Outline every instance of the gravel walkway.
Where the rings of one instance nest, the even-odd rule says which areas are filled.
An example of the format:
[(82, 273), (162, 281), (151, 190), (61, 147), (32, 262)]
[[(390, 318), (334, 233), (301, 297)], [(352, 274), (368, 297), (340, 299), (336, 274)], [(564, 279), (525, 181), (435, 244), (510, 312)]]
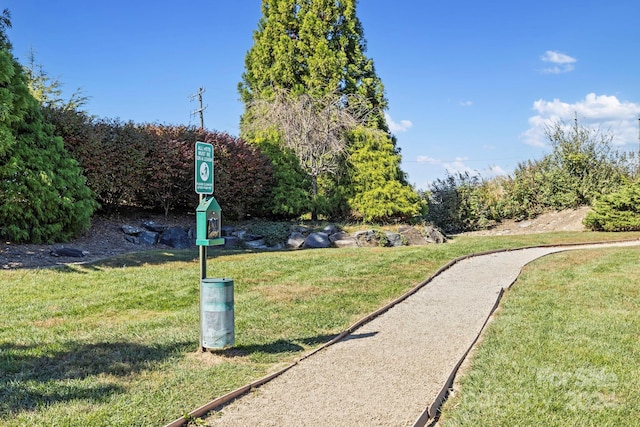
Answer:
[[(501, 295), (516, 279), (524, 265), (539, 257), (564, 250), (590, 248), (594, 245), (526, 249), (478, 256), (462, 260), (437, 276), (413, 295), (364, 325), (342, 340), (305, 359), (278, 377), (227, 405), (219, 412), (211, 413), (206, 420), (209, 426), (350, 426), (404, 426), (425, 425), (427, 408), (435, 401), (478, 336)], [(640, 242), (615, 244), (637, 246)]]

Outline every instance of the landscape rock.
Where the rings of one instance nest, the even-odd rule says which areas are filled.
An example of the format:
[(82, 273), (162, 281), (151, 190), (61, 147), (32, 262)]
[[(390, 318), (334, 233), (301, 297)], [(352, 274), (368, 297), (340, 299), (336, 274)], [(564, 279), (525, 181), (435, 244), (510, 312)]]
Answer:
[(142, 228), (135, 226), (128, 225), (124, 225), (121, 227), (123, 232), (128, 235), (134, 236), (138, 235), (144, 231)]
[(354, 237), (359, 247), (375, 247), (380, 246), (378, 238), (376, 234), (373, 230), (367, 230), (361, 231), (355, 233)]
[(251, 249), (265, 249), (269, 248), (267, 247), (264, 239), (258, 239), (256, 240), (245, 240), (244, 243), (245, 246)]
[(288, 248), (297, 249), (302, 248), (305, 242), (305, 237), (302, 233), (295, 231), (290, 234), (288, 239), (287, 242), (287, 246)]
[(313, 233), (309, 234), (305, 240), (304, 245), (305, 248), (312, 248), (314, 249), (319, 248), (327, 248), (331, 246), (331, 242), (327, 233), (322, 232)]
[(424, 231), (424, 235), (427, 242), (432, 243), (441, 244), (446, 242), (446, 237), (440, 230), (433, 226), (429, 225), (430, 226), (425, 226)]
[(337, 233), (341, 231), (339, 227), (333, 224), (331, 224), (326, 226), (325, 226), (322, 231), (323, 232), (330, 236)]
[(176, 249), (186, 249), (191, 247), (191, 241), (188, 236), (187, 232), (181, 227), (168, 227), (162, 234), (160, 238), (159, 243), (163, 244)]
[(158, 232), (154, 232), (146, 230), (144, 230), (138, 237), (139, 243), (146, 245), (155, 245), (158, 241), (160, 235)]
[(232, 236), (234, 231), (235, 231), (235, 227), (227, 225), (222, 225), (220, 229), (221, 231), (221, 236), (223, 237)]
[(161, 233), (164, 232), (166, 227), (154, 221), (144, 221), (141, 226), (150, 231), (155, 232)]
[(140, 239), (136, 236), (135, 235), (125, 234), (124, 239), (129, 242), (138, 245), (136, 244), (140, 244)]
[(241, 245), (241, 239), (235, 236), (227, 236), (225, 237), (224, 238), (225, 242), (223, 246), (224, 248), (231, 249), (235, 249), (240, 247)]
[(413, 227), (409, 226), (403, 226), (398, 229), (399, 234), (403, 236), (408, 245), (414, 246), (415, 245), (425, 245), (429, 243), (425, 238), (420, 231)]
[[(358, 247), (358, 244), (356, 240), (353, 236), (347, 234), (347, 235), (341, 238), (333, 240), (332, 241), (333, 246), (337, 248), (343, 248)], [(342, 232), (337, 234), (342, 235)]]
[(256, 234), (249, 233), (245, 233), (243, 236), (243, 240), (246, 241), (253, 241), (264, 240), (264, 236)]
[(329, 238), (332, 243), (339, 240), (349, 239), (349, 238), (353, 239), (353, 237), (348, 233), (340, 231), (329, 235)]
[(389, 232), (385, 232), (387, 238), (387, 242), (386, 246), (391, 247), (399, 247), (404, 245), (404, 241), (402, 237), (399, 233)]
[(295, 225), (291, 227), (291, 231), (293, 232), (297, 232), (302, 234), (305, 235), (309, 234), (311, 231), (312, 230), (308, 227), (303, 225)]

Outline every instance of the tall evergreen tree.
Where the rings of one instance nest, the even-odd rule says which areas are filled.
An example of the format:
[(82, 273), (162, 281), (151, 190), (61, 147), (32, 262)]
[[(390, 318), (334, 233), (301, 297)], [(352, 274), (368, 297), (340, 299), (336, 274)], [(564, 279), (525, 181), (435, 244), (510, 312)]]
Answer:
[(15, 242), (49, 242), (65, 240), (89, 227), (92, 214), (97, 206), (77, 164), (65, 150), (62, 139), (53, 135), (53, 126), (43, 120), (39, 103), (30, 93), (23, 68), (12, 55), (12, 47), (5, 33), (11, 25), (9, 12), (5, 9), (0, 17), (0, 236)]
[[(404, 175), (400, 169), (400, 159), (394, 138), (390, 135), (383, 113), (387, 106), (383, 84), (376, 74), (372, 59), (365, 56), (366, 46), (362, 26), (356, 15), (357, 0), (262, 0), (263, 15), (254, 34), (254, 45), (246, 55), (245, 68), (239, 90), (246, 107), (242, 122), (243, 136), (250, 141), (266, 141), (270, 143), (271, 156), (275, 163), (284, 165), (290, 162), (278, 162), (277, 156), (286, 155), (285, 150), (273, 151), (273, 144), (278, 145), (278, 141), (269, 140), (265, 135), (279, 135), (273, 130), (261, 134), (248, 125), (260, 112), (251, 108), (255, 100), (270, 100), (281, 90), (287, 91), (294, 96), (304, 94), (318, 98), (334, 93), (356, 95), (367, 100), (368, 108), (374, 113), (369, 115), (366, 126), (388, 134), (391, 146), (384, 144), (384, 151), (379, 151), (381, 144), (372, 143), (361, 146), (357, 150), (375, 150), (369, 158), (388, 157), (393, 163), (394, 172), (387, 175), (389, 180), (396, 180), (398, 186), (412, 190), (404, 180)], [(345, 201), (360, 187), (349, 183), (361, 182), (363, 177), (358, 175), (371, 165), (352, 164), (365, 156), (348, 157), (341, 170), (341, 176), (323, 177), (323, 189), (330, 200), (332, 193), (347, 195), (341, 199)], [(309, 179), (278, 179), (276, 194), (309, 194)], [(395, 195), (389, 194), (390, 203), (399, 207), (398, 213), (407, 211), (406, 198), (395, 200)], [(312, 206), (312, 201), (291, 200), (297, 206)], [(276, 176), (298, 173), (293, 170), (279, 172), (276, 165)], [(350, 209), (360, 209), (376, 202), (372, 201), (358, 206), (351, 205)], [(370, 187), (367, 194), (376, 194), (380, 192), (372, 191)], [(358, 212), (359, 216), (372, 217), (362, 212)], [(364, 133), (374, 139), (374, 133)], [(333, 206), (332, 211), (341, 211)], [(375, 215), (371, 218), (383, 219)]]

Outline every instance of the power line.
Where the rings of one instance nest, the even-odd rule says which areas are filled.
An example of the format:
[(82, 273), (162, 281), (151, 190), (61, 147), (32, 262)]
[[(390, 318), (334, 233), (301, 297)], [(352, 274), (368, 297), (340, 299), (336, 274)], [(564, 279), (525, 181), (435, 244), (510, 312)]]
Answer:
[(416, 160), (408, 160), (403, 158), (403, 163), (418, 163), (431, 164), (452, 163), (457, 161), (470, 162), (483, 162), (488, 163), (501, 161), (516, 160), (522, 160), (522, 157), (511, 157), (513, 158), (489, 159), (470, 159), (466, 158), (446, 159), (438, 159)]

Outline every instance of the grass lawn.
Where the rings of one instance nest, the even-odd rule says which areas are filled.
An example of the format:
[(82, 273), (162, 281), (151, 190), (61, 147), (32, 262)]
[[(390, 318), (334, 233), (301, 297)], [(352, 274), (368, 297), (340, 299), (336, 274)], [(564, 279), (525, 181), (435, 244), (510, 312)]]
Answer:
[[(333, 337), (359, 319), (415, 286), (453, 258), (484, 250), (542, 244), (629, 238), (640, 238), (640, 234), (561, 233), (557, 234), (503, 237), (460, 237), (445, 245), (422, 247), (314, 250), (287, 252), (210, 252), (208, 277), (233, 277), (235, 284), (236, 347), (213, 353), (198, 353), (199, 326), (198, 322), (199, 268), (196, 251), (155, 252), (126, 255), (95, 264), (54, 269), (0, 271), (0, 423), (4, 426), (161, 426), (212, 400), (281, 367)], [(553, 379), (556, 372), (569, 377), (565, 382), (575, 383), (571, 376), (585, 371), (568, 368), (548, 369), (544, 374)], [(626, 383), (625, 373), (603, 370), (603, 382)], [(602, 277), (617, 277), (617, 268), (602, 270)], [(621, 334), (627, 317), (619, 318)], [(616, 392), (613, 404), (624, 398)]]
[(592, 251), (573, 251), (537, 260), (529, 266), (504, 298), (495, 320), (489, 326), (482, 342), (473, 357), (468, 371), (460, 376), (460, 392), (444, 404), (441, 426), (640, 426), (640, 279), (638, 272), (640, 249), (611, 249)]

